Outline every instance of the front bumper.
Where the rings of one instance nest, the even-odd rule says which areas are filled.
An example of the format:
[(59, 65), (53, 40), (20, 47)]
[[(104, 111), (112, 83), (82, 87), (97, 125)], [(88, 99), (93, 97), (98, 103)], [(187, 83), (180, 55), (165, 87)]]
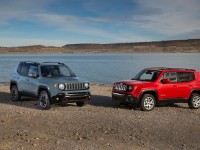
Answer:
[(131, 95), (123, 94), (112, 92), (112, 98), (113, 100), (118, 101), (122, 103), (127, 103), (132, 104), (136, 106), (140, 105), (139, 104), (139, 99)]
[(64, 102), (71, 103), (81, 101), (89, 101), (91, 97), (91, 96), (90, 92), (83, 92), (79, 93), (73, 93), (65, 95), (64, 93), (60, 93), (55, 96), (52, 97), (53, 102), (56, 103)]

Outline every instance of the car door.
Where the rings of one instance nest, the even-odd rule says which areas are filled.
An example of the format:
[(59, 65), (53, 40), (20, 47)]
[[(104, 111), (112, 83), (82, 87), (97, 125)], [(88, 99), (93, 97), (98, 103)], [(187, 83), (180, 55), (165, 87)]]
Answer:
[(34, 73), (38, 74), (38, 66), (36, 65), (30, 65), (28, 73), (28, 76), (26, 80), (26, 85), (28, 89), (27, 88), (28, 93), (32, 94), (36, 96), (37, 96), (38, 81), (38, 77), (34, 77), (33, 78), (32, 73)]
[(181, 99), (189, 99), (192, 89), (194, 78), (195, 80), (195, 76), (193, 72), (178, 72), (178, 81), (177, 90), (176, 94), (177, 92), (177, 97)]
[[(175, 98), (177, 98), (177, 84), (178, 86), (177, 80), (178, 82), (177, 76), (177, 72), (164, 72), (162, 78), (161, 78), (158, 90), (158, 94), (159, 100), (177, 99)], [(170, 79), (170, 82), (168, 83), (162, 83), (162, 79), (166, 79), (166, 78)]]
[(19, 70), (18, 69), (19, 76), (17, 77), (18, 83), (18, 87), (19, 91), (24, 92), (22, 93), (27, 93), (28, 92), (27, 81), (28, 75), (29, 65), (25, 63), (22, 63)]

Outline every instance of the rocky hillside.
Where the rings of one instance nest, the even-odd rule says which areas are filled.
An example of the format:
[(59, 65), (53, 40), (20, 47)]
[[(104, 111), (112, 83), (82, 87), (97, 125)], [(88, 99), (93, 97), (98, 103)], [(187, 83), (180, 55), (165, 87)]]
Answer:
[(163, 41), (147, 42), (127, 43), (123, 43), (103, 44), (93, 44), (95, 43), (89, 44), (71, 44), (65, 45), (61, 47), (56, 47), (52, 46), (48, 47), (40, 45), (29, 46), (15, 47), (0, 47), (0, 53), (150, 53), (154, 52), (159, 53), (164, 53), (191, 52), (195, 52), (199, 53), (200, 51), (200, 39), (191, 39), (187, 40), (179, 40)]

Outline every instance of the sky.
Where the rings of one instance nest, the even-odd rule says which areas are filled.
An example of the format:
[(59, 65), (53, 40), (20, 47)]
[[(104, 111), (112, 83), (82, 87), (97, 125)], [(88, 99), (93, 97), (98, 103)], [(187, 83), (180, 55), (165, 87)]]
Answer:
[(38, 45), (53, 46), (62, 46), (67, 44), (86, 43), (100, 43), (104, 44), (109, 43), (144, 42), (153, 41), (174, 40), (191, 39), (200, 38), (200, 0), (0, 0), (0, 46), (12, 47), (15, 46)]

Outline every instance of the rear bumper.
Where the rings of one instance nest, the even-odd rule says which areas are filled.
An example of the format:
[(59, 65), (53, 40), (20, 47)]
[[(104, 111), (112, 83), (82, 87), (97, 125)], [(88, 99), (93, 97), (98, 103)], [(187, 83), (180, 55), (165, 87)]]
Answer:
[(116, 101), (118, 101), (122, 103), (127, 103), (132, 104), (136, 106), (138, 106), (139, 102), (139, 99), (131, 95), (123, 94), (112, 92), (112, 99)]
[(60, 93), (55, 96), (52, 97), (53, 102), (56, 103), (64, 102), (71, 103), (81, 101), (89, 101), (91, 97), (91, 96), (90, 92), (85, 92), (81, 93), (76, 93), (65, 95), (64, 93)]

